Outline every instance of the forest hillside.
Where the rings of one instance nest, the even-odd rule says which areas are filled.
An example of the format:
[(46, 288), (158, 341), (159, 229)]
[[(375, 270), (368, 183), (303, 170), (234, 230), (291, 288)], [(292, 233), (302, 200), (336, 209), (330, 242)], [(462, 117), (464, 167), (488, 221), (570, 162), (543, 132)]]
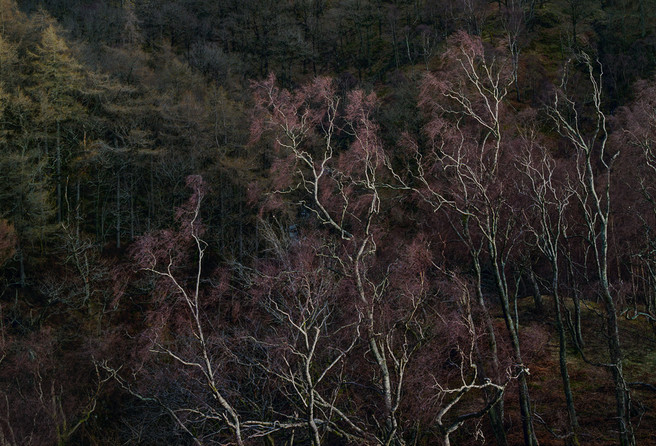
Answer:
[(656, 445), (656, 0), (0, 0), (0, 445), (408, 445)]

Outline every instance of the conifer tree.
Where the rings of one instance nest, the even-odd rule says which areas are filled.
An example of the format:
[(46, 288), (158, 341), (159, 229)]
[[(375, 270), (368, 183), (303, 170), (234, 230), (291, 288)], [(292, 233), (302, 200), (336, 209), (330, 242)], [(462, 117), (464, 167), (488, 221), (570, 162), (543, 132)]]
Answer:
[(56, 202), (57, 222), (62, 222), (62, 207), (63, 193), (62, 189), (65, 182), (63, 170), (71, 154), (72, 147), (63, 147), (62, 140), (62, 124), (77, 118), (83, 113), (83, 108), (78, 99), (83, 89), (83, 79), (82, 68), (75, 58), (71, 49), (56, 27), (51, 24), (42, 32), (40, 41), (33, 55), (33, 66), (34, 70), (32, 91), (36, 100), (40, 101), (41, 109), (39, 120), (43, 129), (43, 137), (46, 157), (50, 157), (49, 144), (54, 135), (55, 143), (55, 152), (52, 156), (54, 165), (54, 180), (56, 187)]

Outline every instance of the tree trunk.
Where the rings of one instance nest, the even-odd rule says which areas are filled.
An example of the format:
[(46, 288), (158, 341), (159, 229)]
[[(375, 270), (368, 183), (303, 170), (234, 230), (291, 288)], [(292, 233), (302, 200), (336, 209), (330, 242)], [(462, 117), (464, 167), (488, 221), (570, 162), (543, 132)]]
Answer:
[(130, 209), (130, 241), (134, 240), (135, 236), (135, 220), (134, 197), (134, 176), (132, 173), (130, 176), (130, 189), (129, 193)]
[(239, 190), (238, 198), (239, 202), (238, 213), (238, 250), (239, 256), (238, 254), (239, 261), (242, 261), (244, 252), (244, 239), (243, 216), (243, 204), (241, 190)]
[(116, 177), (117, 181), (116, 186), (116, 246), (119, 250), (121, 246), (121, 218), (120, 195), (120, 173), (117, 172)]
[[(492, 357), (494, 369), (494, 373), (499, 373), (499, 368), (497, 342), (492, 321), (483, 296), (482, 289), (482, 273), (479, 259), (477, 254), (474, 250), (472, 253), (476, 278), (476, 290), (477, 300), (485, 320), (486, 327), (488, 334), (488, 341)], [(488, 414), (489, 420), (496, 439), (498, 446), (507, 446), (507, 441), (506, 432), (503, 424), (504, 404), (502, 398), (496, 405), (491, 408)], [(481, 379), (484, 380), (487, 376), (485, 371), (486, 367), (480, 363)]]
[(472, 252), (473, 259), (476, 278), (476, 288), (477, 300), (485, 320), (486, 328), (488, 332), (488, 340), (493, 361), (494, 367), (494, 372), (498, 373), (499, 369), (498, 354), (497, 342), (491, 317), (487, 308), (482, 291), (482, 272), (479, 258), (477, 252)]
[(506, 431), (504, 427), (503, 421), (504, 413), (504, 407), (503, 398), (498, 403), (491, 408), (489, 412), (489, 418), (495, 437), (498, 446), (507, 446), (508, 444), (506, 435)]
[(615, 388), (616, 404), (616, 409), (619, 433), (620, 446), (634, 446), (636, 444), (631, 421), (631, 404), (630, 395), (623, 374), (622, 353), (619, 334), (619, 330), (616, 309), (608, 285), (607, 279), (605, 277), (601, 280), (604, 291), (604, 298), (606, 305), (607, 315), (608, 337), (610, 360), (612, 365), (611, 372)]
[(62, 222), (62, 192), (61, 169), (61, 157), (60, 134), (60, 124), (58, 119), (56, 122), (56, 173), (57, 215), (57, 222), (58, 224)]
[(76, 208), (75, 212), (76, 232), (76, 236), (79, 240), (80, 234), (81, 217), (80, 212), (81, 203), (80, 200), (80, 180), (78, 177), (76, 184)]
[(541, 294), (538, 283), (536, 279), (534, 271), (530, 267), (529, 269), (528, 277), (532, 287), (535, 307), (536, 312), (539, 314), (544, 314), (544, 307)]
[(582, 336), (581, 319), (581, 313), (580, 298), (578, 288), (574, 284), (574, 272), (571, 258), (568, 257), (568, 261), (569, 277), (572, 284), (571, 291), (574, 310), (574, 320), (571, 328), (573, 340), (577, 344), (578, 348), (582, 350), (585, 344)]
[[(497, 249), (492, 238), (489, 243), (489, 249), (492, 260), (495, 278), (503, 314), (507, 329), (509, 333), (516, 363), (521, 367), (524, 367), (521, 355), (520, 345), (517, 331), (512, 316), (505, 277), (504, 266), (498, 256)], [(526, 377), (526, 373), (523, 369), (517, 371), (518, 376), (519, 400), (525, 446), (535, 446), (539, 445), (534, 429), (532, 415), (529, 392)]]
[(552, 280), (553, 294), (556, 316), (556, 326), (559, 338), (559, 363), (561, 376), (563, 383), (563, 390), (565, 395), (567, 408), (572, 436), (570, 441), (573, 446), (578, 446), (580, 443), (578, 437), (579, 426), (573, 399), (567, 365), (567, 352), (566, 335), (563, 323), (559, 292), (558, 291), (558, 267), (554, 262), (552, 265), (553, 275)]
[(641, 38), (645, 38), (646, 34), (646, 17), (645, 0), (639, 0), (639, 12), (640, 22), (641, 34)]
[(18, 259), (19, 261), (19, 269), (20, 285), (23, 289), (24, 288), (26, 284), (26, 275), (25, 270), (24, 255), (22, 247), (19, 240), (17, 248)]

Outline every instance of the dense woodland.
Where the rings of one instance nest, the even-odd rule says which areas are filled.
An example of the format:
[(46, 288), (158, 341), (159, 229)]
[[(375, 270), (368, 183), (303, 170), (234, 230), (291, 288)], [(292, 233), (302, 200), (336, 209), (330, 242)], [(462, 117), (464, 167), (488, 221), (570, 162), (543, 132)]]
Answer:
[(656, 81), (656, 0), (0, 0), (0, 445), (451, 445), (656, 445)]

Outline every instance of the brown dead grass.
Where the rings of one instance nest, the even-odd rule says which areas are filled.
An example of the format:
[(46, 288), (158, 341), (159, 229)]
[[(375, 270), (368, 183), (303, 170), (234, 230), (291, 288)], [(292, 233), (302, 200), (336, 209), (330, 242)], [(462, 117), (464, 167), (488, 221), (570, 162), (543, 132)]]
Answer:
[[(530, 338), (536, 330), (546, 330), (548, 340), (538, 353), (524, 359), (530, 370), (529, 386), (535, 412), (545, 423), (536, 422), (536, 430), (541, 446), (566, 445), (566, 440), (556, 438), (549, 430), (562, 434), (568, 433), (568, 419), (558, 360), (558, 340), (553, 321), (553, 303), (550, 297), (544, 296), (548, 316), (534, 314), (532, 299), (522, 299), (518, 306), (520, 314), (520, 335), (522, 339)], [(611, 374), (605, 369), (585, 363), (568, 338), (568, 363), (570, 379), (581, 430), (580, 435), (581, 444), (604, 446), (617, 445), (614, 392)], [(624, 369), (627, 382), (638, 381), (656, 385), (656, 336), (645, 319), (627, 320), (623, 318), (619, 324), (625, 354)], [(633, 419), (637, 445), (656, 445), (656, 392), (645, 388), (632, 388), (631, 396), (636, 410)], [(585, 353), (594, 361), (605, 362), (607, 345), (604, 334), (603, 319), (598, 316), (604, 307), (590, 303), (582, 312)], [(509, 390), (506, 400), (507, 435), (510, 446), (524, 444), (517, 400), (517, 392), (514, 388)], [(494, 445), (494, 438), (491, 433), (486, 433), (486, 437)], [(505, 336), (505, 329), (498, 331), (499, 336)]]

